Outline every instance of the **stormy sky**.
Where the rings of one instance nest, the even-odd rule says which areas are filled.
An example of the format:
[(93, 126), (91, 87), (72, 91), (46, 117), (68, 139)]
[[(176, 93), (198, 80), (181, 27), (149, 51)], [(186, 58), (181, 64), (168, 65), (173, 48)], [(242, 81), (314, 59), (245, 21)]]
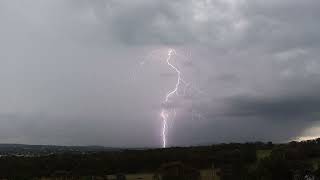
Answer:
[[(184, 146), (225, 142), (266, 141), (283, 142), (295, 139), (320, 136), (320, 62), (319, 58), (320, 52), (320, 0), (141, 0), (1, 0), (0, 6), (0, 143), (50, 144), (65, 145), (100, 145), (118, 147), (161, 147), (161, 122), (160, 111), (164, 107), (176, 110), (176, 116), (168, 121), (168, 146)], [(177, 53), (171, 61), (181, 70), (184, 80), (189, 84), (185, 87), (181, 86), (179, 93), (168, 105), (163, 103), (166, 93), (174, 88), (177, 74), (165, 64), (169, 48), (174, 48)]]

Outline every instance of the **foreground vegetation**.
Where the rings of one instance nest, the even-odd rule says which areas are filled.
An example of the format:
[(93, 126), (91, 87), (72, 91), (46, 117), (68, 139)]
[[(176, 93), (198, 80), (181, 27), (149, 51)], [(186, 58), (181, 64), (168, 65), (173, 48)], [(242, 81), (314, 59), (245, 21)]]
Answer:
[(67, 176), (65, 177), (103, 176), (107, 174), (116, 174), (156, 172), (161, 165), (172, 162), (179, 162), (196, 169), (216, 168), (220, 170), (221, 179), (226, 180), (236, 180), (240, 179), (247, 180), (300, 180), (309, 179), (320, 180), (320, 172), (319, 168), (320, 156), (320, 139), (315, 140), (300, 142), (291, 142), (287, 144), (257, 143), (250, 143), (240, 144), (236, 143), (197, 147), (192, 147), (160, 149), (134, 150), (127, 150), (107, 152), (81, 153), (71, 153), (69, 152), (49, 155), (28, 157), (14, 156), (5, 156), (0, 158), (0, 178), (29, 179), (40, 177), (46, 177)]

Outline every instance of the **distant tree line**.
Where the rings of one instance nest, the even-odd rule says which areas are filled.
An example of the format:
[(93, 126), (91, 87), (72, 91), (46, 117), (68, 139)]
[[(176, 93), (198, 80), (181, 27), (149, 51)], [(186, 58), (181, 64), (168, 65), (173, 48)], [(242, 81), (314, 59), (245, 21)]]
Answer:
[(320, 156), (320, 139), (302, 142), (293, 142), (286, 144), (260, 143), (262, 142), (239, 144), (241, 143), (222, 144), (209, 146), (195, 147), (179, 147), (164, 149), (134, 150), (128, 150), (109, 152), (99, 152), (87, 154), (77, 153), (63, 153), (34, 157), (24, 157), (8, 156), (0, 158), (0, 178), (29, 179), (40, 177), (47, 177), (61, 175), (76, 177), (87, 176), (101, 176), (109, 174), (149, 172), (154, 172), (163, 164), (173, 162), (180, 162), (196, 169), (203, 169), (215, 167), (221, 169), (221, 179), (226, 180), (303, 180), (309, 177), (313, 180), (320, 180), (319, 164)]

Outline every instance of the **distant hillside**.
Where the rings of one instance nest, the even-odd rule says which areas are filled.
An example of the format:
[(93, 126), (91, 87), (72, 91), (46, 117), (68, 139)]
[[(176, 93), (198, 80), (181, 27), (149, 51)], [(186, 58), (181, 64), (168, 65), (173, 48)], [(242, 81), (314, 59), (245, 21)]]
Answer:
[(173, 164), (180, 164), (184, 167), (188, 167), (196, 171), (203, 169), (216, 169), (222, 180), (320, 180), (320, 139), (306, 141), (278, 144), (258, 142), (248, 143), (240, 143), (218, 144), (207, 146), (164, 148), (158, 149), (125, 149), (109, 148), (97, 146), (56, 146), (4, 144), (0, 145), (1, 152), (8, 155), (0, 155), (0, 179), (40, 179), (43, 177), (50, 177), (54, 179), (71, 179), (93, 179), (93, 176), (104, 177), (109, 174), (118, 174), (116, 175), (143, 173), (162, 173), (162, 167)]
[(101, 146), (66, 146), (46, 145), (35, 145), (15, 144), (0, 144), (0, 155), (4, 156), (5, 155), (27, 155), (31, 156), (38, 155), (42, 155), (60, 153), (67, 153), (71, 152), (78, 153), (87, 153), (95, 152), (116, 151), (120, 151), (123, 149), (119, 148), (113, 148)]

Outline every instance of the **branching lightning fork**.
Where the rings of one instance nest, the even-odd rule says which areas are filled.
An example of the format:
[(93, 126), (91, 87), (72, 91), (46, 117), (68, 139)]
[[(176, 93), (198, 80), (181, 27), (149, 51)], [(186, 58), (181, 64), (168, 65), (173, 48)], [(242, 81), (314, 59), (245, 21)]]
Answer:
[[(181, 77), (181, 73), (179, 69), (170, 62), (172, 56), (176, 54), (176, 51), (173, 49), (169, 49), (168, 54), (166, 61), (169, 67), (174, 70), (177, 74), (177, 81), (175, 85), (175, 88), (167, 93), (165, 99), (164, 104), (170, 103), (169, 102), (170, 98), (175, 94), (178, 95), (178, 92), (180, 84), (185, 82)], [(170, 113), (167, 109), (166, 107), (163, 107), (160, 114), (163, 121), (162, 130), (162, 131), (163, 148), (166, 148), (167, 144), (167, 139), (166, 141), (167, 133), (167, 124)], [(176, 110), (174, 109), (173, 108), (174, 116), (176, 115)]]
[[(179, 68), (179, 67), (175, 65), (172, 61), (173, 56), (178, 55), (175, 49), (169, 49), (168, 52), (167, 56), (166, 61), (167, 66), (176, 73), (177, 77), (176, 76), (177, 79), (174, 88), (168, 92), (167, 92), (163, 102), (162, 103), (162, 108), (160, 114), (160, 116), (162, 120), (162, 124), (161, 128), (162, 132), (162, 147), (166, 149), (167, 145), (168, 120), (173, 120), (176, 118), (177, 112), (175, 108), (172, 104), (170, 104), (173, 100), (171, 99), (175, 96), (180, 96), (184, 97), (186, 96), (188, 91), (194, 91), (200, 93), (202, 93), (202, 91), (198, 89), (193, 87), (190, 83), (186, 82), (182, 77), (182, 73)], [(155, 50), (150, 52), (148, 56), (145, 58), (148, 59), (150, 55), (151, 59), (156, 51), (157, 52), (162, 51), (160, 50)], [(144, 66), (147, 61), (148, 60), (142, 60), (144, 61), (140, 62), (138, 66)], [(194, 119), (194, 112), (193, 107), (191, 113), (192, 113), (191, 118)], [(180, 85), (183, 85), (182, 89), (180, 90)], [(134, 72), (133, 77), (135, 77), (135, 73)], [(159, 54), (155, 54), (156, 56)], [(181, 92), (181, 94), (178, 93)]]

